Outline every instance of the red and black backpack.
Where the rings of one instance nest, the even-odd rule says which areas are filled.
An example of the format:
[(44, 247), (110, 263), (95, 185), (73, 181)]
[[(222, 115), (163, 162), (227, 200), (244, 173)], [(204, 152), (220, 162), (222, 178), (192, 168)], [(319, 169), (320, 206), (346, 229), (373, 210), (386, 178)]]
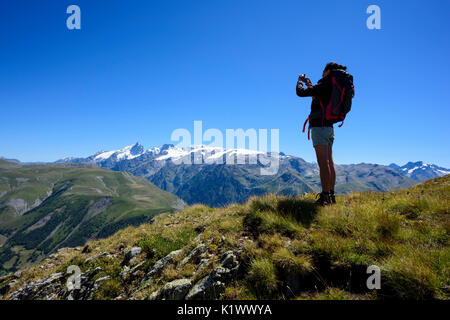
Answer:
[[(333, 123), (342, 122), (338, 127), (342, 126), (347, 114), (351, 109), (352, 104), (352, 100), (355, 94), (353, 82), (353, 76), (342, 70), (337, 70), (331, 72), (331, 93), (329, 102), (325, 107), (319, 97), (314, 97), (314, 99), (319, 99), (322, 110), (322, 121), (332, 122)], [(306, 125), (310, 118), (309, 116), (305, 122), (303, 128), (304, 133)], [(308, 139), (310, 138), (308, 129)]]

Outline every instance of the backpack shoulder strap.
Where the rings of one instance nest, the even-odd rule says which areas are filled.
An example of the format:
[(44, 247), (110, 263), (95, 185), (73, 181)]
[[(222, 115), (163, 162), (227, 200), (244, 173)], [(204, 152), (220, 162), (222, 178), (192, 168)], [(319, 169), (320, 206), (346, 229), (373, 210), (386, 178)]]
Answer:
[[(308, 117), (305, 121), (304, 123), (302, 132), (304, 133), (305, 131), (306, 125), (308, 122), (310, 117), (308, 115)], [(308, 140), (310, 140), (310, 129), (308, 126)]]

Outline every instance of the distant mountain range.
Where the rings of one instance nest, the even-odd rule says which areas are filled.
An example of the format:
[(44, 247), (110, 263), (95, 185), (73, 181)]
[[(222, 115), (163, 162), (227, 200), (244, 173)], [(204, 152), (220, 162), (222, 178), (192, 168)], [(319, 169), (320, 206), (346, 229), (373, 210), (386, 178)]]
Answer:
[[(50, 164), (23, 165), (17, 160), (0, 159), (0, 273), (14, 270), (40, 260), (61, 247), (81, 245), (91, 238), (105, 237), (129, 225), (137, 225), (149, 221), (155, 214), (181, 209), (185, 202), (189, 204), (202, 203), (214, 207), (225, 206), (232, 203), (244, 203), (250, 196), (271, 193), (293, 196), (305, 193), (320, 191), (319, 171), (316, 164), (307, 162), (299, 157), (240, 149), (215, 148), (201, 145), (183, 149), (168, 144), (147, 150), (137, 143), (119, 150), (99, 152), (86, 158), (66, 158)], [(364, 163), (336, 166), (337, 176), (336, 191), (341, 194), (356, 191), (384, 191), (406, 188), (428, 179), (448, 174), (450, 170), (421, 162), (410, 162), (403, 166), (392, 164), (388, 166)], [(277, 160), (280, 169), (273, 175), (261, 175), (261, 170), (269, 160)], [(245, 163), (230, 165), (226, 160), (241, 156)]]
[(20, 161), (16, 159), (10, 159), (4, 158), (0, 156), (0, 161), (3, 160), (4, 162), (19, 163), (20, 163)]
[[(86, 158), (70, 158), (58, 160), (57, 163), (74, 163), (95, 164), (112, 170), (129, 172), (134, 175), (144, 177), (162, 189), (175, 194), (189, 204), (200, 203), (215, 207), (237, 202), (241, 203), (246, 201), (250, 196), (271, 193), (293, 196), (307, 192), (320, 192), (320, 183), (319, 172), (317, 164), (307, 162), (301, 158), (280, 153), (271, 155), (263, 152), (240, 149), (227, 149), (211, 147), (201, 145), (183, 149), (170, 144), (145, 150), (143, 146), (137, 143), (119, 150), (109, 151), (101, 151)], [(375, 164), (360, 163), (360, 164), (336, 165), (337, 176), (336, 187), (336, 193), (347, 193), (353, 191), (382, 191), (395, 190), (412, 186), (418, 181), (409, 177), (403, 171), (396, 168)], [(275, 157), (279, 162), (279, 171), (274, 175), (260, 175), (260, 169), (264, 167), (266, 162)], [(245, 164), (226, 165), (226, 160), (231, 157), (241, 157), (245, 159)], [(184, 159), (196, 160), (198, 164), (179, 164)], [(252, 157), (257, 159), (256, 164), (249, 161)], [(223, 164), (217, 164), (218, 159), (222, 160)]]
[(422, 182), (434, 178), (450, 174), (450, 169), (443, 168), (433, 164), (427, 164), (420, 161), (417, 162), (409, 162), (402, 166), (400, 166), (394, 163), (390, 164), (389, 167), (393, 168), (402, 174), (413, 179)]
[(171, 212), (184, 208), (184, 203), (179, 198), (158, 188), (145, 179), (133, 176), (125, 172), (116, 172), (86, 165), (61, 164), (57, 165), (24, 165), (0, 159), (0, 273), (15, 270), (41, 260), (60, 248), (82, 245), (89, 239), (106, 237), (129, 225), (138, 225), (149, 221), (156, 215), (163, 212)]

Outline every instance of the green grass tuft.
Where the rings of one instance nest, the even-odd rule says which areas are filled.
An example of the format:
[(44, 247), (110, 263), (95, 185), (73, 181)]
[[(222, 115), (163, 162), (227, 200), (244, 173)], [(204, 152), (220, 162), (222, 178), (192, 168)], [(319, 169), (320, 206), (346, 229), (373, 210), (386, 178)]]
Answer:
[(258, 299), (262, 299), (273, 298), (277, 291), (279, 283), (275, 273), (276, 269), (272, 261), (266, 258), (262, 258), (253, 260), (250, 266), (246, 279), (249, 286), (252, 290)]

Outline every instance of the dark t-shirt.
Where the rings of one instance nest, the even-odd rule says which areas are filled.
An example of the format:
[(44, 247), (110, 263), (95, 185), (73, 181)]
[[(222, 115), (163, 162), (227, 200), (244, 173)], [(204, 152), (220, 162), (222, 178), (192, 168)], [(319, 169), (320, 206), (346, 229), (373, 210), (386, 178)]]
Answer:
[(331, 80), (331, 76), (327, 76), (319, 80), (317, 84), (310, 88), (304, 88), (299, 84), (297, 84), (296, 92), (298, 96), (302, 97), (306, 97), (310, 96), (314, 98), (313, 99), (311, 105), (311, 110), (309, 124), (310, 122), (310, 127), (333, 127), (333, 121), (328, 121), (323, 118), (323, 112), (321, 104), (322, 103), (324, 109), (329, 102), (331, 94), (332, 87)]

